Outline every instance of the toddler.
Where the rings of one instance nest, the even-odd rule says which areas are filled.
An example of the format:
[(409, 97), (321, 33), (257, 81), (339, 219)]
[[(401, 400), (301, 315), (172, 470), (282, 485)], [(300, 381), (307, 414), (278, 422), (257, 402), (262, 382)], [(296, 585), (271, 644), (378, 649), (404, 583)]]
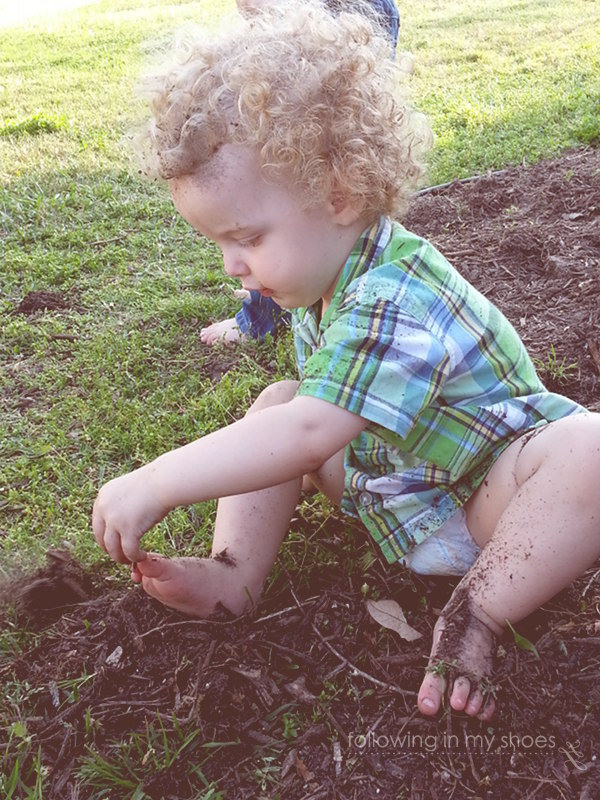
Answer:
[[(108, 482), (98, 493), (92, 520), (95, 539), (116, 562), (131, 563), (132, 578), (160, 602), (193, 616), (209, 617), (219, 603), (236, 615), (244, 612), (258, 599), (299, 500), (303, 476), (350, 515), (360, 518), (387, 560), (426, 574), (464, 575), (435, 626), (430, 664), (417, 697), (422, 714), (436, 715), (447, 690), (451, 708), (487, 721), (494, 712), (495, 698), (486, 690), (496, 641), (508, 621), (516, 624), (583, 572), (600, 555), (600, 416), (544, 388), (513, 326), (428, 243), (391, 220), (404, 212), (421, 175), (430, 135), (423, 118), (409, 107), (385, 40), (362, 14), (343, 12), (335, 16), (319, 3), (282, 4), (259, 11), (214, 39), (187, 41), (170, 66), (146, 82), (153, 114), (140, 143), (148, 170), (167, 180), (175, 206), (192, 227), (221, 247), (226, 274), (240, 278), (244, 288), (291, 310), (300, 380), (275, 383), (261, 394), (243, 419), (163, 455), (141, 468)], [(211, 558), (167, 558), (141, 550), (141, 537), (174, 507), (220, 497)]]
[[(269, 334), (274, 335), (278, 328), (287, 327), (290, 320), (290, 313), (281, 308), (270, 298), (261, 297), (258, 292), (244, 292), (238, 290), (235, 294), (244, 298), (241, 308), (234, 317), (213, 323), (202, 329), (200, 333), (201, 341), (207, 344), (228, 343), (237, 343), (247, 338), (262, 340)], [(382, 26), (391, 46), (391, 56), (395, 54), (400, 21), (398, 10), (393, 0), (365, 0), (364, 4), (356, 6), (357, 10), (370, 15), (372, 19)], [(250, 14), (257, 9), (276, 4), (281, 0), (237, 0), (238, 7), (243, 14)], [(353, 0), (327, 0), (328, 7), (335, 11), (345, 6), (350, 8)]]

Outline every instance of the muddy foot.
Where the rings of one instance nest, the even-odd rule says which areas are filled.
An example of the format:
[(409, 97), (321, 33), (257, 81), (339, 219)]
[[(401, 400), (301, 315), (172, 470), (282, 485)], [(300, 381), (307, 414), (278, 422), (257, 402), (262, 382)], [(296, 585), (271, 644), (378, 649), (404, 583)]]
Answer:
[(483, 720), (489, 720), (495, 712), (495, 703), (490, 682), (497, 639), (503, 630), (471, 601), (465, 588), (459, 586), (443, 611), (434, 629), (432, 649), (428, 669), (418, 694), (418, 707), (422, 714), (429, 716), (437, 714), (441, 707), (446, 691), (452, 709)]
[(167, 606), (194, 617), (208, 618), (221, 607), (236, 615), (242, 614), (252, 606), (254, 596), (257, 600), (258, 591), (252, 596), (242, 576), (230, 557), (223, 558), (221, 553), (217, 558), (167, 558), (149, 552), (146, 559), (132, 566), (132, 578), (135, 582), (140, 583), (148, 594)]

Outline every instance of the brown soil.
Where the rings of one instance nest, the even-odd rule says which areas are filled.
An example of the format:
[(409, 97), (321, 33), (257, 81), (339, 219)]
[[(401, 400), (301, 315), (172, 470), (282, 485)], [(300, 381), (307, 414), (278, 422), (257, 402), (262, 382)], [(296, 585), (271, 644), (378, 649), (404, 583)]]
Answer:
[[(506, 637), (498, 647), (495, 681), (499, 711), (492, 723), (480, 723), (446, 711), (438, 720), (425, 719), (415, 712), (415, 698), (429, 650), (433, 625), (456, 582), (449, 579), (420, 579), (377, 560), (365, 571), (364, 562), (371, 546), (335, 514), (321, 530), (300, 514), (294, 529), (331, 556), (330, 569), (305, 568), (289, 576), (283, 568), (256, 610), (241, 620), (193, 621), (162, 608), (136, 588), (115, 590), (99, 573), (93, 580), (64, 554), (50, 553), (48, 568), (21, 582), (17, 599), (18, 615), (44, 631), (27, 653), (0, 662), (3, 695), (13, 698), (15, 681), (26, 682), (30, 690), (11, 703), (7, 718), (24, 723), (35, 753), (40, 746), (49, 799), (132, 798), (136, 784), (143, 785), (136, 797), (187, 799), (219, 796), (202, 787), (198, 770), (229, 799), (282, 797), (288, 799), (427, 798), (578, 798), (600, 798), (600, 564), (518, 627), (537, 652)], [(533, 167), (514, 169), (423, 194), (416, 201), (406, 225), (431, 238), (475, 284), (504, 310), (537, 358), (547, 363), (546, 383), (592, 408), (600, 411), (600, 151), (586, 148)], [(88, 747), (121, 765), (113, 744), (121, 739), (129, 741), (133, 788), (119, 788), (107, 780), (95, 789), (79, 785), (77, 773)], [(365, 583), (370, 597), (395, 598), (423, 638), (409, 642), (376, 624), (365, 609)], [(175, 728), (181, 732), (182, 752), (164, 757), (160, 725), (176, 739)], [(0, 751), (16, 752), (15, 738), (9, 746), (4, 732)]]

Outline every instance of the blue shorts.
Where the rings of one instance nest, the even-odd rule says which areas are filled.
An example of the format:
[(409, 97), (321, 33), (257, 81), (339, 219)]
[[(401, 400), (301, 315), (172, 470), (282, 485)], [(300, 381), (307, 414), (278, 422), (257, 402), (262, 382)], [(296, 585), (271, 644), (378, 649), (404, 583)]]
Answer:
[(269, 298), (262, 297), (258, 291), (251, 291), (250, 296), (243, 301), (242, 307), (235, 316), (238, 327), (242, 334), (261, 341), (269, 334), (274, 335), (278, 329), (289, 324), (291, 318), (289, 312), (279, 306)]
[(466, 523), (466, 512), (461, 508), (451, 517), (434, 533), (415, 547), (412, 551), (399, 561), (416, 573), (426, 575), (437, 575), (462, 576), (472, 567), (481, 552), (481, 548), (474, 541)]

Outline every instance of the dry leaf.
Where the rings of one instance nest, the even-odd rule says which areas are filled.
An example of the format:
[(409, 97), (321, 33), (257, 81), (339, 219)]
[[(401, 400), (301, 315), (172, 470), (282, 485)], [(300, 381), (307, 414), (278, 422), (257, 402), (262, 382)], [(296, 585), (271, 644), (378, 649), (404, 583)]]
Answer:
[(384, 627), (395, 631), (404, 639), (408, 641), (412, 641), (422, 637), (422, 634), (413, 628), (408, 624), (401, 608), (397, 602), (393, 600), (381, 600), (379, 601), (367, 600), (366, 605), (368, 612), (374, 620)]
[(314, 775), (307, 767), (301, 759), (296, 755), (294, 765), (298, 775), (300, 776), (305, 783), (310, 783), (314, 779)]
[(283, 688), (287, 693), (299, 702), (303, 703), (312, 704), (318, 699), (316, 695), (312, 694), (306, 687), (306, 680), (305, 676), (299, 676), (296, 680), (290, 683), (284, 684)]

